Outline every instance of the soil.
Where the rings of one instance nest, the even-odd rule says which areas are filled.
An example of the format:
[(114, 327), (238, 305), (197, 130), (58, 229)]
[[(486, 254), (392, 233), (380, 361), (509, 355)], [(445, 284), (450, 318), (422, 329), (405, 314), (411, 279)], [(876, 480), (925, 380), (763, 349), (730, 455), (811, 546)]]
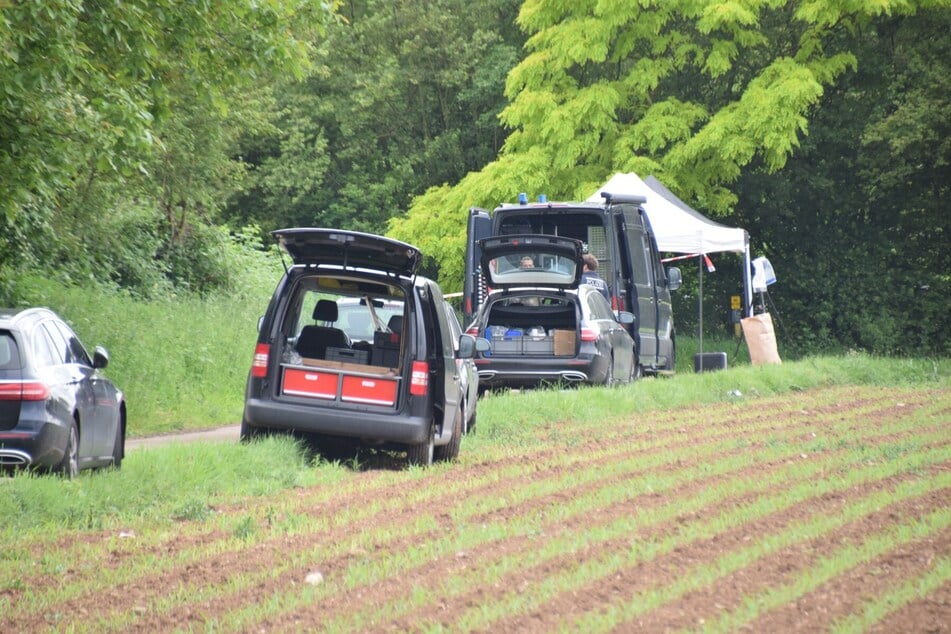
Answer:
[[(714, 628), (755, 632), (824, 631), (848, 618), (863, 618), (871, 606), (907, 587), (919, 588), (858, 628), (887, 632), (951, 632), (951, 485), (951, 394), (946, 390), (893, 391), (835, 388), (755, 401), (757, 406), (692, 408), (605, 429), (572, 446), (530, 445), (483, 457), (462, 450), (459, 462), (418, 473), (371, 467), (349, 472), (333, 486), (293, 488), (237, 506), (216, 506), (218, 518), (255, 519), (254, 539), (237, 541), (227, 522), (181, 522), (176, 530), (118, 538), (114, 531), (76, 533), (33, 554), (38, 560), (62, 553), (90, 552), (64, 572), (37, 572), (0, 593), (13, 609), (0, 619), (0, 631), (92, 630), (355, 631), (462, 631), (535, 632), (601, 630), (652, 632)], [(208, 431), (130, 440), (127, 449), (198, 440), (238, 441), (238, 425)], [(827, 564), (849, 548), (865, 553), (832, 574)], [(41, 599), (65, 588), (81, 588), (43, 608)], [(818, 523), (824, 527), (787, 539), (792, 528)], [(320, 530), (294, 530), (304, 519), (320, 521)], [(870, 546), (879, 537), (905, 535), (876, 550)], [(479, 620), (499, 604), (509, 606), (501, 617)], [(869, 498), (882, 501), (857, 514), (853, 508)], [(556, 436), (558, 423), (539, 426), (538, 433)], [(607, 498), (620, 484), (631, 491), (621, 499)], [(574, 512), (574, 505), (599, 498), (588, 511)], [(548, 556), (545, 550), (562, 539), (566, 548)], [(763, 508), (739, 523), (722, 520)], [(876, 476), (848, 480), (864, 470), (880, 469)], [(804, 491), (794, 503), (783, 503), (783, 494)], [(936, 526), (911, 535), (908, 524)], [(404, 563), (423, 552), (422, 565)], [(630, 521), (630, 531), (610, 532)]]

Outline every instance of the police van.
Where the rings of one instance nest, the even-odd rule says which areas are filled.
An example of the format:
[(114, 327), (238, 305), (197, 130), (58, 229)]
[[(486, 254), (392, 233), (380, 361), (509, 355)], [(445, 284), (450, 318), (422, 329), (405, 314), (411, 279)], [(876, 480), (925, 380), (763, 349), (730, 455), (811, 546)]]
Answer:
[(538, 202), (530, 202), (521, 194), (517, 204), (502, 204), (491, 212), (478, 208), (470, 208), (468, 216), (463, 308), (467, 324), (485, 300), (489, 289), (481, 265), (480, 239), (496, 236), (531, 234), (555, 235), (580, 240), (598, 261), (598, 274), (608, 285), (611, 307), (616, 313), (627, 312), (634, 314), (633, 322), (626, 325), (635, 341), (639, 369), (648, 374), (669, 374), (674, 372), (676, 349), (675, 330), (672, 311), (671, 295), (682, 283), (681, 271), (675, 267), (663, 268), (650, 222), (642, 206), (646, 200), (643, 196), (602, 192), (603, 202), (550, 202), (543, 199)]

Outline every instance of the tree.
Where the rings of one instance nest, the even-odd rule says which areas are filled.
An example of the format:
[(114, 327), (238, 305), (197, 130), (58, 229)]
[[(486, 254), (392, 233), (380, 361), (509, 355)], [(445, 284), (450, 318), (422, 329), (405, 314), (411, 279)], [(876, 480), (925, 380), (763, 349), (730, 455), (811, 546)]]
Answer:
[(513, 43), (506, 39), (517, 7), (515, 0), (441, 0), (426, 3), (367, 0), (348, 3), (318, 49), (318, 70), (304, 83), (284, 88), (279, 93), (280, 117), (274, 122), (278, 130), (245, 138), (240, 153), (253, 168), (253, 182), (229, 206), (228, 217), (241, 224), (253, 220), (266, 229), (292, 225), (314, 225), (382, 232), (389, 217), (407, 207), (412, 196), (433, 185), (453, 181), (495, 158), (505, 137), (497, 116), (503, 105), (504, 78), (516, 61), (521, 39)]
[(857, 348), (883, 353), (947, 354), (951, 349), (946, 328), (947, 298), (951, 289), (951, 255), (947, 248), (951, 219), (948, 213), (951, 170), (951, 12), (931, 10), (912, 17), (880, 20), (861, 31), (857, 55), (862, 63), (825, 94), (810, 124), (810, 134), (780, 172), (770, 173), (762, 167), (747, 171), (738, 182), (737, 218), (772, 262), (781, 280), (770, 290), (785, 327), (782, 337), (802, 350)]
[[(219, 132), (210, 129), (224, 119), (236, 96), (279, 75), (303, 77), (308, 68), (311, 45), (331, 5), (313, 0), (206, 2), (183, 2), (176, 0), (86, 0), (46, 0), (34, 2), (0, 2), (0, 168), (5, 176), (0, 183), (0, 207), (4, 226), (3, 261), (21, 260), (56, 236), (59, 213), (76, 219), (75, 227), (110, 213), (112, 207), (155, 192), (155, 179), (162, 182), (160, 189), (171, 197), (165, 208), (193, 204), (182, 192), (191, 191), (199, 179), (193, 170), (184, 182), (162, 167), (189, 154), (181, 166), (205, 165), (211, 151), (220, 151), (220, 145), (204, 143)], [(85, 193), (96, 191), (97, 197), (85, 196), (85, 207), (76, 206)]]
[(744, 171), (758, 165), (770, 173), (782, 168), (808, 131), (808, 122), (825, 90), (856, 65), (857, 30), (883, 16), (912, 14), (920, 7), (944, 4), (939, 2), (779, 2), (775, 0), (642, 3), (560, 2), (552, 0), (526, 0), (518, 20), (529, 35), (526, 58), (508, 75), (506, 94), (511, 101), (500, 117), (512, 131), (498, 159), (454, 185), (435, 188), (414, 200), (407, 216), (392, 220), (389, 234), (404, 239), (425, 235), (421, 245), (438, 260), (448, 287), (461, 286), (465, 211), (471, 204), (492, 207), (521, 191), (546, 193), (552, 199), (582, 199), (615, 170), (656, 175), (688, 202), (712, 214), (726, 214), (738, 200), (730, 188)]

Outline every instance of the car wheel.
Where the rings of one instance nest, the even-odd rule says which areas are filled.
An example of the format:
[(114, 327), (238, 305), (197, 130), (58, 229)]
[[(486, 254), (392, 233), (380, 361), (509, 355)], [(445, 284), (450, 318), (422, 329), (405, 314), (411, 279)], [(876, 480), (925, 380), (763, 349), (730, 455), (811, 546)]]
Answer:
[(429, 466), (433, 463), (435, 447), (434, 444), (434, 430), (430, 428), (428, 440), (422, 443), (414, 445), (410, 445), (407, 450), (407, 461), (409, 465), (422, 466)]
[(120, 469), (124, 456), (124, 445), (125, 439), (123, 431), (122, 417), (120, 413), (120, 417), (117, 423), (116, 437), (115, 437), (112, 455), (112, 466), (116, 469)]
[(476, 425), (477, 421), (477, 410), (474, 410), (467, 424), (465, 434), (471, 434), (475, 432)]
[(633, 382), (638, 380), (643, 377), (643, 366), (639, 362), (638, 355), (636, 347), (633, 348), (629, 382)]
[(441, 461), (451, 461), (457, 458), (460, 450), (462, 433), (462, 421), (463, 415), (461, 409), (456, 414), (454, 421), (452, 433), (452, 437), (449, 443), (443, 446), (435, 447), (434, 452), (434, 459)]
[(62, 461), (56, 466), (56, 471), (69, 480), (77, 476), (79, 471), (79, 457), (78, 453), (79, 439), (78, 427), (74, 419), (70, 426), (65, 452)]
[(631, 382), (637, 381), (643, 377), (643, 366), (635, 360), (632, 366)]
[(241, 442), (246, 443), (265, 435), (265, 430), (261, 428), (250, 425), (246, 420), (242, 418), (239, 437)]
[(613, 355), (610, 358), (609, 357), (605, 380), (603, 385), (607, 387), (612, 387), (615, 385), (614, 372), (614, 360)]

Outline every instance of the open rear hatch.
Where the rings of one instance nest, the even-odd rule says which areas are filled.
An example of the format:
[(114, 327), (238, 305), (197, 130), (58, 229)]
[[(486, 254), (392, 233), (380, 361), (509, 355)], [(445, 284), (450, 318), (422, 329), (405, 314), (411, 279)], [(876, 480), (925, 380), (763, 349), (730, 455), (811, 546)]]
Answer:
[(559, 291), (578, 288), (583, 270), (582, 262), (583, 246), (580, 241), (565, 237), (529, 234), (490, 237), (481, 240), (482, 265), (490, 289), (505, 291), (490, 295), (484, 335), (490, 342), (492, 356), (542, 357), (547, 356), (575, 356), (577, 348), (578, 315), (574, 298)]
[(318, 228), (290, 228), (271, 232), (279, 244), (291, 257), (295, 264), (339, 266), (345, 268), (359, 268), (385, 272), (406, 277), (414, 277), (422, 258), (421, 252), (414, 246), (397, 240), (360, 232)]
[(491, 289), (507, 289), (521, 287), (532, 287), (562, 289), (575, 288), (579, 285), (582, 273), (582, 243), (578, 240), (556, 236), (527, 234), (490, 237), (479, 241), (482, 254), (482, 268)]
[[(404, 319), (406, 293), (421, 261), (421, 252), (410, 244), (375, 235), (343, 230), (311, 228), (294, 228), (274, 231), (273, 235), (297, 265), (316, 266), (316, 270), (300, 277), (280, 331), (287, 335), (279, 390), (284, 395), (330, 402), (395, 407), (399, 400), (407, 326)], [(401, 282), (392, 277), (407, 278)]]

